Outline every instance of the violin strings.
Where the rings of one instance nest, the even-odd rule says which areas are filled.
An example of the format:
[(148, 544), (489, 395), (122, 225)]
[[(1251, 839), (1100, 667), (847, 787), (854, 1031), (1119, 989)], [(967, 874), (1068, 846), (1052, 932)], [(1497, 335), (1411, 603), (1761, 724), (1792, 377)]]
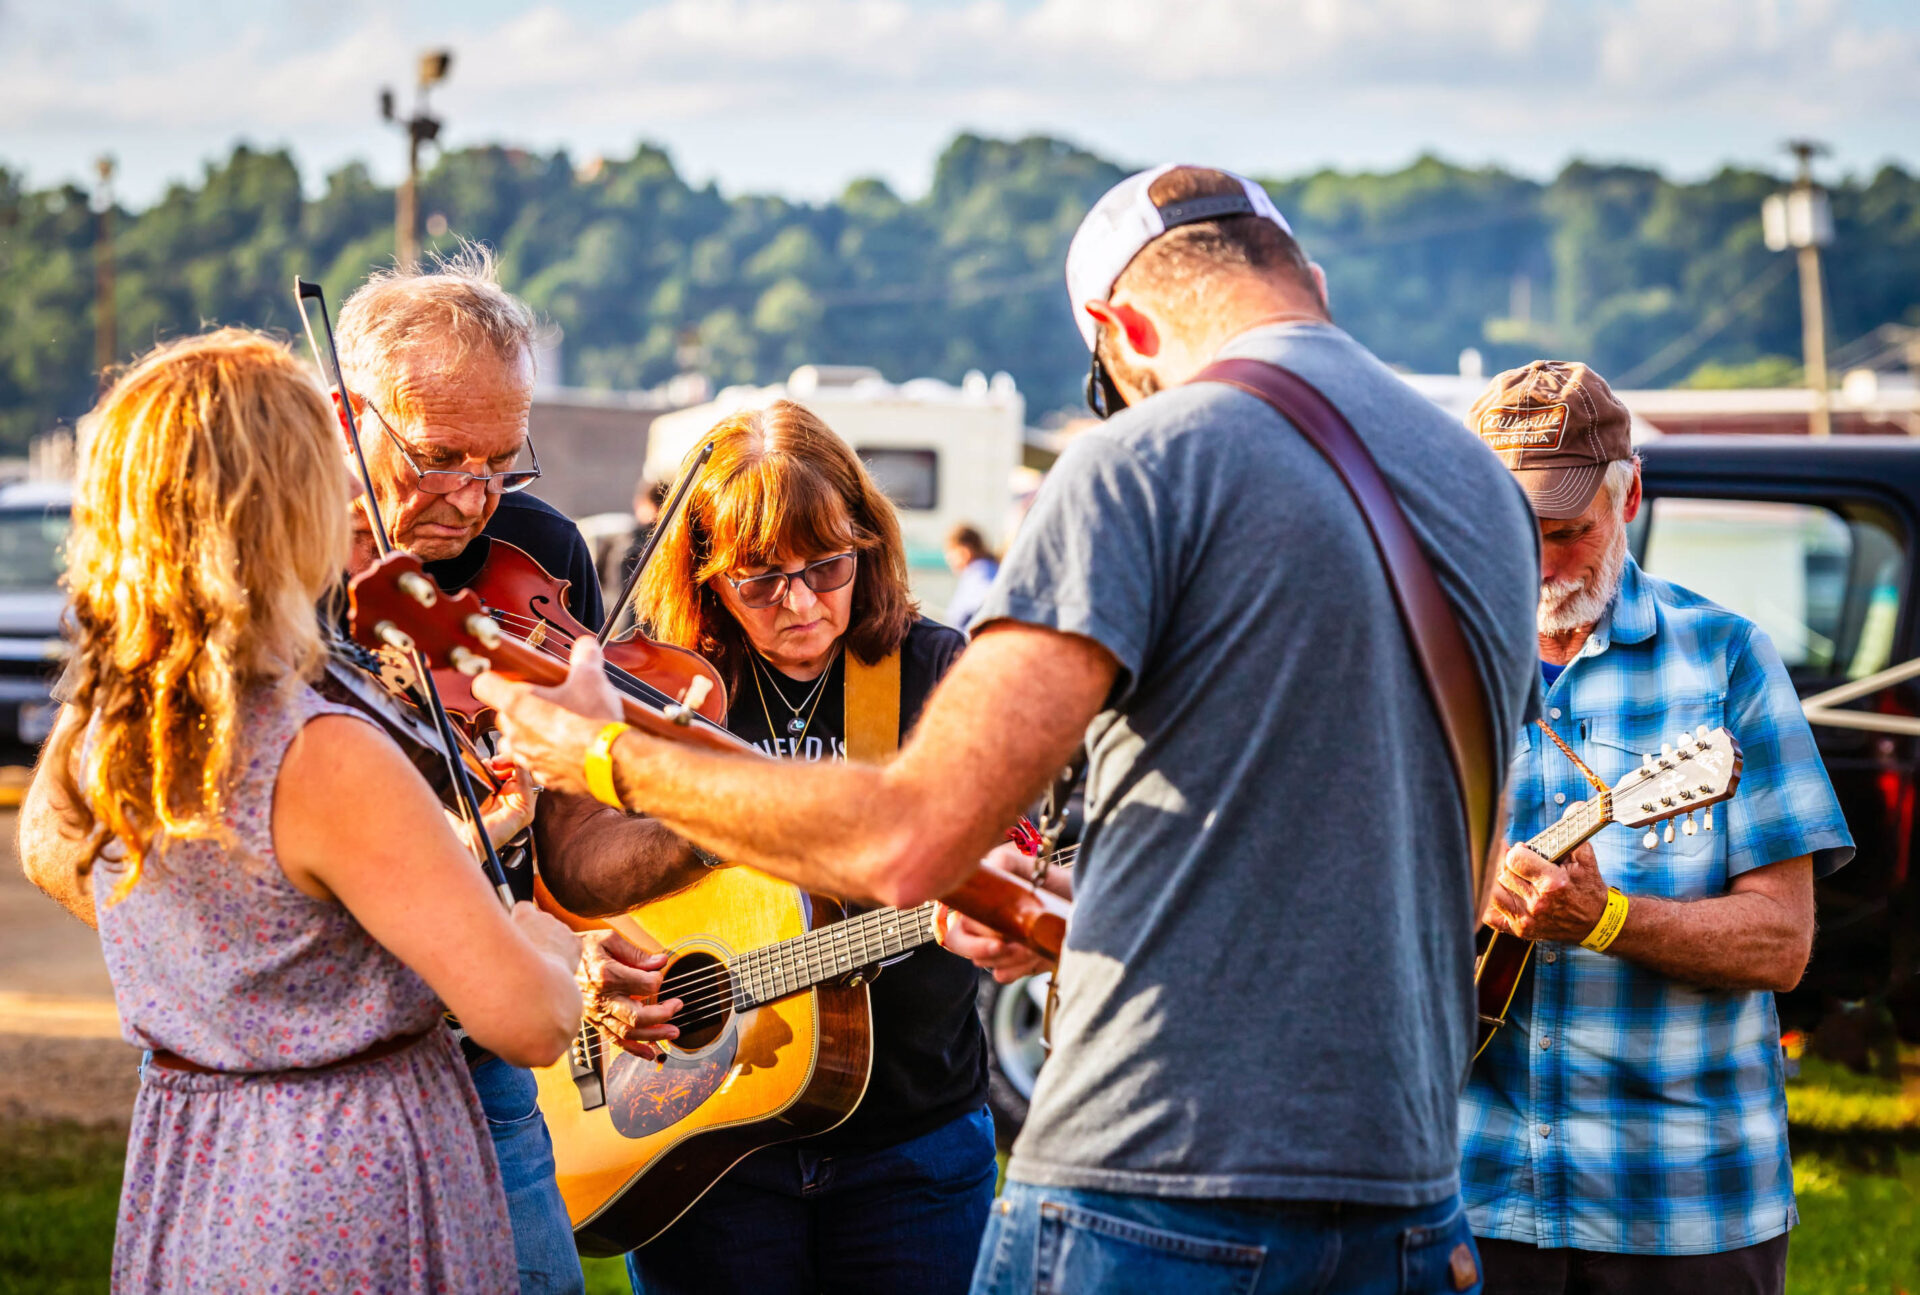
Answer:
[[(570, 644), (563, 650), (561, 643), (550, 636), (537, 644), (532, 641), (533, 631), (550, 624), (542, 620), (499, 609), (490, 609), (489, 614), (525, 646), (562, 665), (570, 664)], [(658, 707), (678, 704), (678, 700), (620, 666), (607, 662), (604, 669), (616, 683), (627, 685), (623, 690)], [(722, 727), (706, 717), (696, 713), (695, 718), (705, 726), (725, 731)]]

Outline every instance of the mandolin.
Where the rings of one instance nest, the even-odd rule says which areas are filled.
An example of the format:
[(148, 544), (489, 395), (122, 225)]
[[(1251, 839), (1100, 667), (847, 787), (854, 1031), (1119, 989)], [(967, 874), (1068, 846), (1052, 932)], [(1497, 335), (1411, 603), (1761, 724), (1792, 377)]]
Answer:
[[(670, 951), (659, 998), (680, 998), (679, 1037), (663, 1045), (660, 1060), (644, 1060), (622, 1051), (589, 1022), (562, 1063), (536, 1071), (540, 1107), (553, 1139), (557, 1178), (583, 1254), (608, 1257), (630, 1250), (661, 1234), (742, 1157), (763, 1146), (822, 1133), (847, 1119), (865, 1092), (873, 1053), (866, 979), (877, 965), (932, 941), (932, 905), (845, 914), (836, 903), (742, 866), (711, 870), (691, 887), (608, 919), (589, 919), (562, 909), (536, 880), (537, 902), (576, 930), (612, 928), (645, 949)], [(357, 577), (350, 587), (357, 640), (421, 654), (434, 667), (472, 676), (488, 669), (541, 685), (562, 682), (567, 662), (495, 624), (469, 590), (450, 596), (437, 587), (409, 554), (394, 553)], [(1067, 903), (995, 869), (979, 869), (943, 902), (1055, 959), (1064, 940)], [(660, 707), (630, 696), (621, 700), (627, 722), (657, 736), (764, 759), (765, 753), (698, 716), (699, 697)]]
[[(1704, 725), (1691, 734), (1680, 734), (1678, 746), (1664, 746), (1660, 755), (1645, 755), (1642, 765), (1591, 798), (1569, 805), (1562, 818), (1527, 842), (1527, 847), (1552, 863), (1562, 859), (1610, 823), (1636, 829), (1667, 821), (1666, 840), (1673, 841), (1672, 820), (1685, 816), (1684, 832), (1713, 831), (1712, 806), (1732, 798), (1740, 779), (1743, 757), (1738, 742), (1725, 727), (1708, 731)], [(1474, 1054), (1476, 1061), (1502, 1025), (1528, 966), (1534, 943), (1483, 926), (1483, 944), (1474, 968), (1479, 1031)], [(1658, 841), (1650, 829), (1646, 843), (1650, 847)], [(1697, 826), (1693, 816), (1704, 811), (1704, 823)]]

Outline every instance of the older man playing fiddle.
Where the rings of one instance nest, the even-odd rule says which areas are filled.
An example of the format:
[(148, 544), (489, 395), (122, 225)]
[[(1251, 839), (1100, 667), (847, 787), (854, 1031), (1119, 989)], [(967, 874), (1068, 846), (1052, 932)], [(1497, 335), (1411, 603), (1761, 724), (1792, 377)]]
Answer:
[[(567, 584), (567, 609), (583, 624), (597, 628), (604, 612), (590, 551), (577, 526), (526, 490), (541, 475), (530, 429), (536, 319), (528, 306), (499, 287), (488, 254), (471, 247), (429, 272), (394, 270), (375, 275), (343, 304), (339, 324), (341, 367), (381, 516), (395, 545), (414, 554), (443, 589), (457, 591), (478, 577), (493, 541), (513, 544)], [(551, 1141), (537, 1107), (533, 1074), (463, 1043), (490, 1127), (507, 1194), (522, 1291), (576, 1291), (585, 1288), (569, 1219), (555, 1182)], [(656, 992), (663, 958), (645, 953), (608, 930), (583, 937), (583, 981), (595, 999), (595, 1019), (637, 1051), (651, 1056), (646, 1040), (672, 1037), (674, 1029), (661, 1023), (672, 1006), (639, 1002)], [(619, 815), (601, 813), (589, 800), (557, 795), (542, 798), (533, 827), (543, 854), (579, 847)], [(356, 573), (375, 558), (370, 518), (356, 510)], [(666, 854), (688, 854), (685, 844), (663, 830), (639, 844)], [(522, 866), (507, 873), (517, 898), (532, 898), (532, 868)], [(634, 833), (625, 831), (620, 842), (633, 850)]]
[[(1790, 681), (1768, 636), (1742, 617), (1639, 569), (1628, 551), (1627, 527), (1642, 506), (1639, 466), (1629, 444), (1627, 411), (1597, 374), (1579, 363), (1538, 362), (1496, 377), (1469, 422), (1519, 477), (1539, 518), (1543, 562), (1537, 625), (1548, 723), (1609, 784), (1682, 731), (1726, 725), (1744, 749), (1744, 774), (1720, 832), (1685, 834), (1649, 847), (1625, 831), (1605, 831), (1558, 867), (1518, 844), (1506, 855), (1486, 921), (1540, 945), (1503, 1028), (1474, 1067), (1461, 1105), (1463, 1192), (1492, 1293), (1776, 1293), (1784, 1289), (1787, 1233), (1796, 1221), (1774, 992), (1798, 983), (1814, 933), (1813, 882), (1851, 858), (1852, 842)], [(1589, 792), (1581, 773), (1536, 731), (1524, 739), (1510, 766), (1510, 840), (1527, 841)]]

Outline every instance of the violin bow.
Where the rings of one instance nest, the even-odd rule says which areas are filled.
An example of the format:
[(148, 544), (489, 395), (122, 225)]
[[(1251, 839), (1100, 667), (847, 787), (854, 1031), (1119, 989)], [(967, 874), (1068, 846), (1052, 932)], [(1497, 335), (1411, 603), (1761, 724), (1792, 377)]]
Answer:
[(604, 618), (595, 639), (604, 647), (610, 639), (622, 609), (627, 607), (641, 577), (660, 543), (667, 528), (678, 513), (691, 489), (715, 450), (714, 442), (709, 440), (679, 482), (659, 514), (612, 608)]
[[(322, 286), (296, 277), (296, 299), (311, 350), (324, 378), (329, 371), (361, 483), (376, 549), (385, 558), (394, 547), (379, 507), (370, 472), (359, 438), (358, 426), (338, 358), (334, 334)], [(414, 670), (441, 741), (463, 812), (479, 843), (481, 867), (504, 905), (511, 910), (515, 902), (498, 852), (486, 831), (479, 796), (460, 754), (452, 724), (426, 659), (417, 651), (412, 654)], [(320, 318), (321, 330), (317, 336), (308, 304), (311, 300)], [(325, 337), (325, 351), (319, 345), (318, 336)]]

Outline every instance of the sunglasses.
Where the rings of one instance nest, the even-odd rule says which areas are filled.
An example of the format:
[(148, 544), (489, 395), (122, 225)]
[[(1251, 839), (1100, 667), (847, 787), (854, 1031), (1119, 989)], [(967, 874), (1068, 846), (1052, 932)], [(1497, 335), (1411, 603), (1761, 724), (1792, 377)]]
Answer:
[(820, 559), (793, 572), (778, 571), (739, 580), (726, 577), (744, 606), (751, 609), (764, 609), (781, 603), (786, 599), (792, 580), (799, 579), (814, 593), (832, 592), (846, 586), (854, 578), (857, 567), (857, 553), (849, 552)]
[(529, 468), (513, 468), (497, 473), (481, 474), (449, 469), (423, 469), (377, 407), (362, 397), (363, 407), (371, 412), (396, 450), (417, 476), (416, 488), (425, 494), (450, 495), (478, 481), (489, 495), (513, 493), (526, 489), (543, 475), (530, 435), (525, 443), (533, 461)]

